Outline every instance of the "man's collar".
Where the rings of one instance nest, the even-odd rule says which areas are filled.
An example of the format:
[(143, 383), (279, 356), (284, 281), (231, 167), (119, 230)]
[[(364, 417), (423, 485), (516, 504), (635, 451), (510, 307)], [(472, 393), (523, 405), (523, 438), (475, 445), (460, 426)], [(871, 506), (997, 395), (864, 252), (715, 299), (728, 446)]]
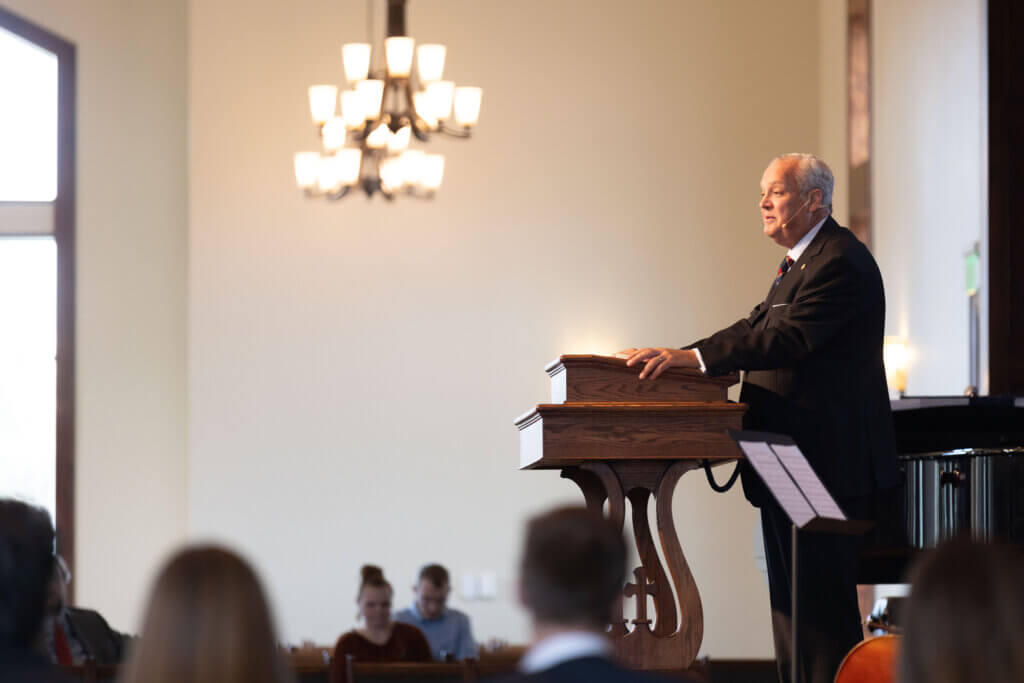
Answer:
[(522, 658), (519, 664), (519, 670), (524, 673), (532, 673), (549, 669), (566, 661), (588, 657), (610, 657), (613, 648), (607, 637), (591, 631), (567, 631), (552, 635), (533, 645)]
[(410, 610), (419, 621), (428, 622), (433, 622), (443, 620), (449, 611), (446, 606), (437, 618), (429, 619), (423, 616), (419, 611), (417, 603), (414, 601), (411, 606)]
[(799, 240), (797, 244), (786, 253), (794, 262), (798, 261), (800, 257), (813, 240), (829, 217), (829, 215), (827, 215), (817, 223)]

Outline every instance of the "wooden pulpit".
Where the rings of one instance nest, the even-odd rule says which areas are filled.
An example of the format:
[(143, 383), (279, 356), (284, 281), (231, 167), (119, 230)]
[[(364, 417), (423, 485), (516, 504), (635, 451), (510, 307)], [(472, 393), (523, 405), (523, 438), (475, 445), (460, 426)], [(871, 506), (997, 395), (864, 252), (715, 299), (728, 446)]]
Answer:
[[(625, 521), (625, 499), (630, 500), (634, 534), (641, 565), (632, 572), (635, 581), (624, 586), (624, 596), (637, 598), (637, 613), (630, 629), (625, 618), (611, 625), (611, 633), (622, 661), (633, 668), (672, 670), (689, 668), (698, 653), (703, 636), (703, 613), (699, 594), (679, 541), (672, 514), (672, 494), (680, 476), (692, 469), (740, 459), (741, 454), (726, 430), (739, 429), (747, 406), (727, 401), (727, 388), (738, 381), (737, 375), (707, 377), (698, 370), (671, 368), (654, 380), (639, 380), (640, 367), (627, 367), (623, 359), (590, 355), (564, 355), (544, 368), (551, 379), (551, 403), (541, 404), (515, 421), (520, 433), (520, 469), (561, 469), (561, 476), (574, 481), (582, 491), (589, 508), (602, 511), (606, 500), (611, 521), (621, 528)], [(648, 500), (655, 497), (657, 534), (653, 534), (648, 517)], [(654, 538), (658, 536), (667, 567), (661, 564)], [(655, 614), (649, 616), (647, 596), (652, 596)]]

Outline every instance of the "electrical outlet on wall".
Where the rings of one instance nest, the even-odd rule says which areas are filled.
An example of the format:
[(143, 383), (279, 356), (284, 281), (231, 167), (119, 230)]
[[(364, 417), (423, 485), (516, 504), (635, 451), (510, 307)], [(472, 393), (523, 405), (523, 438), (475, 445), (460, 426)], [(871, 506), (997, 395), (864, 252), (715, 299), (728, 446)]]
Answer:
[(481, 599), (492, 600), (497, 598), (498, 592), (498, 583), (496, 574), (493, 572), (485, 572), (479, 575), (479, 594)]
[(459, 590), (461, 597), (465, 600), (474, 600), (478, 599), (480, 592), (480, 585), (479, 576), (472, 574), (465, 574), (460, 577)]

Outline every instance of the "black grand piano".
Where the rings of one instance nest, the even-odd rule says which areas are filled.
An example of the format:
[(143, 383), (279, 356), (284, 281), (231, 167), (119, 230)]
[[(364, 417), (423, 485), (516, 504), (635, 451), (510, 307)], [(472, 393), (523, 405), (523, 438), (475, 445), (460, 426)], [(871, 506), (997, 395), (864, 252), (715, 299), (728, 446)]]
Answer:
[(911, 560), (919, 553), (959, 534), (970, 534), (977, 538), (1024, 544), (1024, 397), (910, 397), (892, 401), (898, 452), (906, 480), (901, 500), (894, 504), (889, 524), (883, 526), (868, 542), (861, 556), (858, 581), (865, 584), (902, 583)]

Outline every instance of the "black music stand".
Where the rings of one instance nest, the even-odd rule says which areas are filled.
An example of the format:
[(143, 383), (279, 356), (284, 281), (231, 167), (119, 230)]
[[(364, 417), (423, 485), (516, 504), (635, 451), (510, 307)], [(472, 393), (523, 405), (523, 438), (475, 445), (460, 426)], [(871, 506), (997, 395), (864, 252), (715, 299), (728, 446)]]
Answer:
[(800, 651), (798, 557), (799, 532), (861, 535), (874, 525), (871, 521), (848, 520), (809, 464), (791, 437), (785, 435), (763, 432), (728, 430), (729, 435), (738, 445), (746, 460), (762, 480), (791, 521), (791, 562), (792, 566), (791, 591), (792, 632), (791, 683), (799, 683), (800, 668), (798, 655)]

